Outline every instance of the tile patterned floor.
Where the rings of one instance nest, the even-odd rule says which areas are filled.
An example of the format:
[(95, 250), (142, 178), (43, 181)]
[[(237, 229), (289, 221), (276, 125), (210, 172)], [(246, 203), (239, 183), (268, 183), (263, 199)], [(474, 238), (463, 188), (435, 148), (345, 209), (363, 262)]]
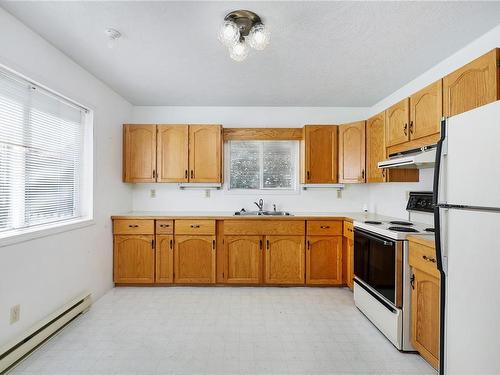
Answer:
[(9, 373), (9, 375), (56, 375), (69, 374), (92, 375), (247, 374), (437, 374), (419, 355), (398, 352), (389, 342), (354, 306), (351, 291), (341, 288), (310, 288), (168, 287), (164, 288), (115, 288), (94, 304), (90, 311), (76, 320)]

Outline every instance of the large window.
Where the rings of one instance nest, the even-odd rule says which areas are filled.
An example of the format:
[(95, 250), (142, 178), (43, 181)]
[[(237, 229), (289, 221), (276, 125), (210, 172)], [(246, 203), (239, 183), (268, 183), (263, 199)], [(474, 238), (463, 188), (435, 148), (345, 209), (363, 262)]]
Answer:
[(0, 69), (0, 235), (25, 228), (89, 217), (92, 213), (88, 206), (89, 193), (84, 193), (85, 182), (91, 181), (88, 171), (89, 166), (84, 157), (90, 151), (85, 143), (87, 131), (87, 111), (74, 104), (11, 73)]
[(278, 190), (296, 190), (298, 179), (298, 141), (229, 141), (229, 189)]

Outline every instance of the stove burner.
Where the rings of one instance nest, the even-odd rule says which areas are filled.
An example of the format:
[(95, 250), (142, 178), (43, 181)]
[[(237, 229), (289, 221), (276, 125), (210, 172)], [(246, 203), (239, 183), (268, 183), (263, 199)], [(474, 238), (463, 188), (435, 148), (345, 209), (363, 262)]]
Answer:
[(379, 221), (375, 221), (367, 220), (368, 221), (364, 221), (364, 223), (368, 224), (372, 224), (379, 225), (383, 223)]
[(398, 225), (409, 226), (413, 225), (413, 223), (404, 221), (391, 221), (388, 223)]
[(387, 229), (398, 232), (417, 232), (419, 231), (413, 228), (405, 227), (392, 226)]
[(424, 229), (427, 233), (428, 232), (434, 233), (435, 232), (435, 228), (426, 228)]

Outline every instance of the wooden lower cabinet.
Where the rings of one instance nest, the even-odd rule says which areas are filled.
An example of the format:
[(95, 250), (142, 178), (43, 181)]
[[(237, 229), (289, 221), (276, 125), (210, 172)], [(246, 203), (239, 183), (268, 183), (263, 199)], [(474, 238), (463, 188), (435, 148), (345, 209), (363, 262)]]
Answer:
[(215, 283), (216, 237), (214, 236), (179, 235), (175, 237), (174, 267), (175, 271), (174, 278), (174, 283), (208, 284)]
[(259, 284), (262, 280), (262, 260), (263, 236), (224, 236), (224, 249), (226, 257), (226, 276), (225, 281), (229, 284)]
[(173, 235), (157, 235), (155, 243), (156, 245), (156, 270), (155, 279), (156, 283), (173, 283), (173, 274), (174, 270), (173, 263), (174, 256), (173, 255), (174, 251), (173, 240)]
[(155, 279), (155, 260), (154, 235), (114, 235), (114, 259), (113, 274), (114, 282), (118, 284), (123, 283), (137, 284), (142, 283), (153, 283)]
[(308, 236), (306, 241), (307, 245), (306, 254), (306, 284), (311, 285), (342, 285), (342, 236)]
[(304, 284), (305, 278), (305, 252), (304, 250), (305, 240), (304, 236), (265, 236), (266, 243), (265, 254), (265, 265), (264, 282), (267, 284)]
[(351, 289), (353, 289), (354, 269), (354, 242), (352, 238), (344, 237), (345, 251), (345, 258), (343, 261), (345, 264), (345, 282), (347, 286)]
[(412, 343), (415, 348), (434, 368), (438, 368), (439, 360), (439, 327), (440, 285), (439, 278), (421, 270), (413, 268), (413, 286), (411, 294), (412, 308)]

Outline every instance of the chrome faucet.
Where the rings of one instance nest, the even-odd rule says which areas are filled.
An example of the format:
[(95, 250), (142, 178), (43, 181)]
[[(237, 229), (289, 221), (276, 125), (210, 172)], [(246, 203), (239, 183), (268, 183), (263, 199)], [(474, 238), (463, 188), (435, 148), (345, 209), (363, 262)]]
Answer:
[(264, 211), (263, 210), (264, 203), (263, 199), (259, 199), (258, 203), (256, 202), (253, 203), (258, 207), (260, 212)]

